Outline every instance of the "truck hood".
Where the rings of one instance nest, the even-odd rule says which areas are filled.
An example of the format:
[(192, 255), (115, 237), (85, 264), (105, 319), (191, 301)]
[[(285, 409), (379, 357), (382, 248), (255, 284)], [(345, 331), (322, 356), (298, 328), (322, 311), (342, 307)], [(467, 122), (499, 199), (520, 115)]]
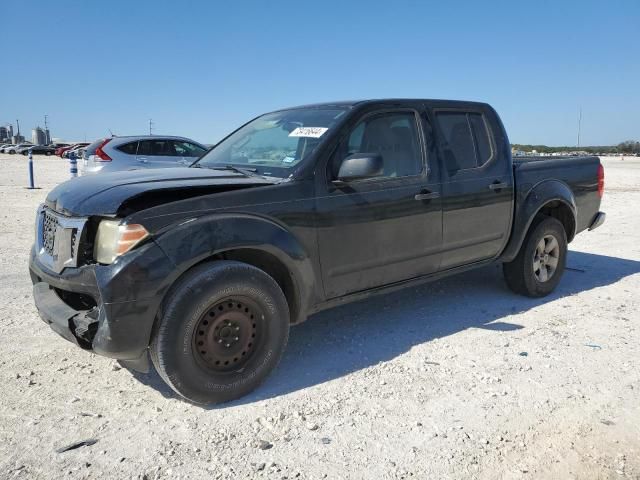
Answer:
[(138, 209), (146, 208), (163, 203), (208, 194), (244, 188), (275, 184), (283, 180), (279, 178), (252, 177), (230, 170), (215, 170), (203, 168), (184, 168), (130, 170), (108, 173), (100, 173), (72, 179), (57, 186), (46, 197), (46, 206), (60, 213), (69, 216), (85, 216), (96, 215), (113, 216), (119, 213), (125, 203), (138, 205)]

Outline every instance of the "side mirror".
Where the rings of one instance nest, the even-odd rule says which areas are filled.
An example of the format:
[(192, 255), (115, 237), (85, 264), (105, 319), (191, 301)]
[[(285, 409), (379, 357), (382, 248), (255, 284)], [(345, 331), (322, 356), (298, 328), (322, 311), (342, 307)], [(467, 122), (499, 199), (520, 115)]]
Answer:
[(381, 155), (377, 153), (356, 153), (347, 157), (343, 160), (338, 173), (337, 183), (367, 178), (379, 176), (383, 175), (383, 159)]

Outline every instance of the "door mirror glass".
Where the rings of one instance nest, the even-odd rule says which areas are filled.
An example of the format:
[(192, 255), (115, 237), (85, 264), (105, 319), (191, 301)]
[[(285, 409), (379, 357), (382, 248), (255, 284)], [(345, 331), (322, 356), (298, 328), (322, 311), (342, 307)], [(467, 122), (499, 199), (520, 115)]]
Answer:
[(383, 176), (383, 159), (381, 155), (377, 153), (356, 153), (346, 157), (342, 162), (338, 174), (338, 180), (343, 181), (349, 181), (374, 177)]

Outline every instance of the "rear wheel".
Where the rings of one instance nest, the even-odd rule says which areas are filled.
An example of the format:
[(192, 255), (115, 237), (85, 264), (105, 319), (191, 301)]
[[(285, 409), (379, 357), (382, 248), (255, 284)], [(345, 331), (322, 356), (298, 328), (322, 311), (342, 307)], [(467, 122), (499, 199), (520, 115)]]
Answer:
[(205, 404), (219, 403), (239, 398), (256, 388), (276, 366), (286, 346), (289, 329), (289, 311), (285, 297), (275, 280), (263, 271), (244, 263), (228, 261), (206, 263), (193, 269), (171, 290), (150, 347), (152, 360), (161, 377), (174, 391), (194, 403)]
[(565, 268), (567, 251), (567, 244), (566, 233), (562, 224), (557, 219), (550, 217), (538, 217), (526, 236), (517, 257), (511, 262), (503, 263), (503, 270), (506, 282), (514, 292), (531, 297), (539, 297), (547, 295), (555, 289), (561, 278)]

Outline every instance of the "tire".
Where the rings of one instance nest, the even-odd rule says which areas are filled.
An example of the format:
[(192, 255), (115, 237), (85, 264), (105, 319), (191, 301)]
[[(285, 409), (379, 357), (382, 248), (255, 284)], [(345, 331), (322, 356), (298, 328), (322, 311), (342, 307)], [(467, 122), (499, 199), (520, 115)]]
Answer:
[(15, 150), (11, 150), (7, 153), (11, 154), (15, 154), (17, 152)]
[(51, 154), (51, 152), (47, 152), (49, 151), (45, 152), (45, 156), (50, 156)]
[(542, 297), (551, 293), (559, 283), (565, 269), (567, 252), (567, 240), (565, 230), (561, 222), (552, 217), (538, 216), (528, 232), (517, 256), (513, 261), (503, 264), (503, 271), (506, 282), (510, 289), (516, 293), (531, 297)]
[(275, 280), (263, 271), (250, 265), (233, 261), (217, 261), (199, 265), (189, 272), (171, 289), (164, 304), (150, 346), (151, 359), (162, 379), (179, 395), (196, 404), (215, 404), (237, 399), (254, 390), (278, 364), (286, 346), (289, 333), (289, 310), (285, 296)]

